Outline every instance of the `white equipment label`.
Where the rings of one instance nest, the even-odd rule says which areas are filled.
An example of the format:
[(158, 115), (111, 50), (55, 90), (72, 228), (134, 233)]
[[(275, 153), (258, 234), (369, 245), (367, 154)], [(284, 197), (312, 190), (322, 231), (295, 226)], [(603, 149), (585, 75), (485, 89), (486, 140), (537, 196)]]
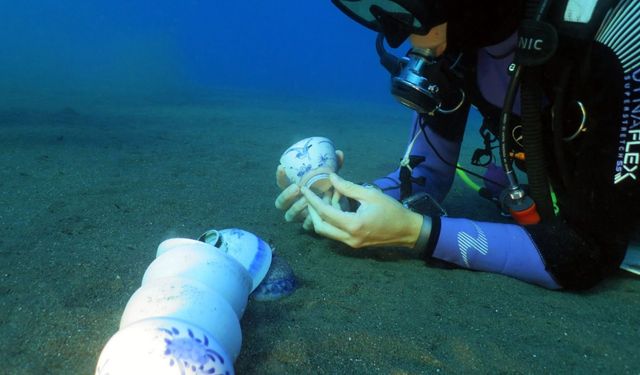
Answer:
[(564, 20), (570, 22), (583, 23), (587, 23), (590, 21), (598, 0), (569, 0), (564, 14)]

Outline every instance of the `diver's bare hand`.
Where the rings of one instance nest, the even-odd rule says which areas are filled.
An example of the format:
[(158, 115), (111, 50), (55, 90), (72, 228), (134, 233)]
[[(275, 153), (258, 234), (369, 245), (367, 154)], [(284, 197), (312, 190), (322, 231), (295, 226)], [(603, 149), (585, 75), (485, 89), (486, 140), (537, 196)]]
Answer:
[(394, 246), (413, 247), (419, 236), (422, 224), (423, 217), (402, 206), (399, 202), (372, 187), (364, 187), (342, 179), (335, 174), (331, 174), (330, 179), (335, 191), (349, 198), (359, 201), (360, 205), (356, 212), (345, 212), (324, 201), (306, 188), (300, 189), (308, 203), (308, 211), (313, 223), (315, 232), (326, 237), (340, 241), (352, 247), (357, 248), (368, 246)]
[[(313, 226), (312, 221), (308, 214), (306, 198), (301, 194), (300, 189), (296, 184), (292, 184), (286, 175), (283, 165), (278, 165), (276, 172), (276, 182), (278, 186), (282, 191), (276, 199), (275, 204), (276, 208), (285, 211), (285, 221), (290, 222), (303, 222), (303, 228), (309, 231), (313, 230)], [(332, 204), (339, 208), (341, 195), (334, 192), (333, 188), (323, 195), (322, 199), (325, 203)], [(340, 150), (336, 150), (336, 154), (338, 165), (339, 170), (344, 163), (344, 153)]]

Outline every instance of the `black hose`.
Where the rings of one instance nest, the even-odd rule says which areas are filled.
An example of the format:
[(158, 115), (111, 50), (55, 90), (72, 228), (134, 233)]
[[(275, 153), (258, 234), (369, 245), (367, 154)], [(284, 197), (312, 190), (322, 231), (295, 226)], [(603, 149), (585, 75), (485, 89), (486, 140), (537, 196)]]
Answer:
[(548, 10), (552, 0), (528, 0), (525, 4), (525, 10), (524, 19), (530, 19), (538, 21), (542, 19), (546, 14)]
[[(523, 74), (521, 89), (523, 139), (526, 158), (527, 174), (530, 190), (530, 195), (536, 204), (537, 210), (542, 220), (547, 220), (553, 217), (554, 213), (549, 185), (547, 169), (545, 159), (541, 113), (542, 105), (541, 106), (542, 90), (540, 84), (540, 72), (539, 68), (528, 67)], [(546, 15), (552, 0), (529, 0), (526, 5), (525, 18), (539, 21)]]
[(394, 76), (400, 72), (402, 68), (401, 59), (390, 53), (385, 50), (384, 45), (384, 35), (381, 33), (379, 33), (376, 39), (376, 50), (379, 56), (381, 65), (386, 68), (388, 72)]
[[(518, 185), (517, 178), (512, 168), (512, 159), (509, 153), (511, 149), (510, 138), (510, 121), (517, 91), (520, 86), (521, 76), (524, 69), (520, 64), (513, 64), (512, 75), (506, 92), (499, 123), (500, 150), (501, 162), (506, 175), (512, 188), (516, 188)], [(525, 2), (524, 19), (540, 20), (547, 12), (550, 4), (550, 0), (529, 0)]]
[(519, 87), (522, 67), (518, 65), (514, 65), (514, 70), (505, 95), (505, 99), (500, 117), (499, 125), (500, 151), (501, 162), (510, 184), (514, 188), (518, 183), (512, 168), (512, 160), (508, 150), (511, 150), (510, 133), (510, 121), (517, 90)]
[(539, 79), (538, 68), (529, 68), (523, 73), (521, 96), (522, 105), (523, 137), (526, 159), (527, 175), (530, 188), (530, 195), (536, 204), (537, 210), (542, 220), (553, 218), (554, 214), (547, 174), (547, 169), (545, 158), (543, 136), (543, 129), (541, 117), (541, 104), (542, 90), (539, 84)]

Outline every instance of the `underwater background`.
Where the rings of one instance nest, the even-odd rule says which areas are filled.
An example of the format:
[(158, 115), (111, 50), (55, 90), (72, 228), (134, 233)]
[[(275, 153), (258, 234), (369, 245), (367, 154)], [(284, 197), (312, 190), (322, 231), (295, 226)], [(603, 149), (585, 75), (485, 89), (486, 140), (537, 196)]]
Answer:
[[(640, 282), (624, 272), (583, 293), (552, 292), (499, 275), (428, 267), (406, 252), (383, 249), (352, 250), (340, 244), (305, 233), (298, 224), (287, 224), (273, 204), (278, 191), (273, 177), (280, 154), (294, 141), (317, 134), (331, 138), (347, 157), (341, 175), (353, 181), (370, 181), (393, 170), (404, 152), (412, 115), (389, 96), (389, 79), (374, 50), (375, 34), (350, 21), (327, 1), (81, 1), (0, 1), (0, 295), (0, 374), (93, 374), (102, 347), (116, 331), (126, 302), (138, 287), (160, 241), (174, 237), (196, 238), (209, 228), (243, 228), (271, 242), (296, 275), (298, 288), (291, 296), (275, 301), (250, 301), (242, 321), (243, 347), (234, 365), (238, 374), (271, 374), (596, 373), (639, 374)], [(444, 205), (450, 215), (490, 221), (502, 220), (493, 206), (457, 180)], [(477, 115), (471, 115), (460, 162), (467, 165), (472, 151), (480, 145)]]
[(6, 51), (0, 57), (0, 68), (3, 73), (0, 84), (3, 94), (34, 93), (60, 95), (74, 93), (131, 97), (191, 95), (214, 89), (244, 89), (276, 92), (292, 96), (346, 98), (388, 100), (386, 72), (378, 66), (374, 46), (375, 34), (359, 26), (337, 11), (329, 1), (308, 1), (249, 2), (225, 0), (213, 1), (99, 1), (93, 2), (44, 0), (17, 2), (5, 1), (0, 4), (0, 42)]

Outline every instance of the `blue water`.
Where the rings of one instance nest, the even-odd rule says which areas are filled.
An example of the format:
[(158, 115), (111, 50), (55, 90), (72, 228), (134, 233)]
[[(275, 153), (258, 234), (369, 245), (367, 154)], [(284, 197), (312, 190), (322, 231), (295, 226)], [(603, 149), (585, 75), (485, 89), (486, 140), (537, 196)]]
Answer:
[(374, 47), (375, 34), (357, 25), (341, 13), (328, 1), (240, 1), (234, 0), (192, 1), (62, 1), (44, 1), (0, 2), (0, 45), (4, 46), (0, 59), (0, 94), (53, 92), (58, 95), (73, 94), (149, 96), (158, 95), (183, 95), (221, 88), (261, 90), (276, 90), (280, 93), (313, 98), (330, 95), (336, 98), (369, 98), (382, 101), (391, 101), (388, 94), (388, 75), (378, 63)]

